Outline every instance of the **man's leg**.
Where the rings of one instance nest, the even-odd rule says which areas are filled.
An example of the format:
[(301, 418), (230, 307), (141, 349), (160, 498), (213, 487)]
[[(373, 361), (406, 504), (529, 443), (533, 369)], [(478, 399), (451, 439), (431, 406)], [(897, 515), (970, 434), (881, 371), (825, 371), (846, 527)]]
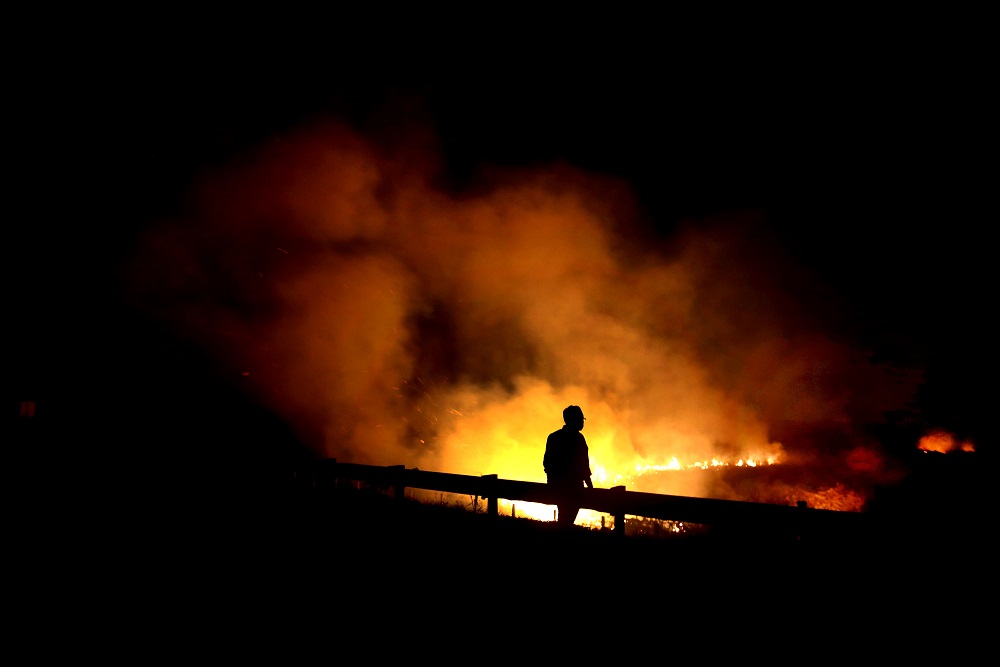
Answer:
[(579, 513), (579, 507), (572, 505), (564, 505), (559, 508), (559, 517), (560, 523), (569, 526), (574, 525)]
[(559, 523), (566, 526), (571, 526), (575, 524), (580, 508), (579, 506), (578, 491), (575, 486), (568, 484), (563, 487), (564, 500), (558, 507), (559, 512), (558, 517)]
[(558, 511), (557, 522), (561, 525), (569, 526), (574, 524), (576, 519), (577, 509), (568, 504), (565, 503), (558, 505)]

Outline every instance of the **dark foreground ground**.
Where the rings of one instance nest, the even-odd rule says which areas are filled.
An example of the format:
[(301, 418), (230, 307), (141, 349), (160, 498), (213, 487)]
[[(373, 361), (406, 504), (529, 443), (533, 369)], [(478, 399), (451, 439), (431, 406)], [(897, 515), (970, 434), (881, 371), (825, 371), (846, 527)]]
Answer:
[[(205, 484), (138, 494), (116, 487), (97, 502), (60, 498), (48, 507), (46, 521), (28, 521), (8, 544), (9, 604), (19, 612), (17, 630), (75, 642), (46, 648), (79, 656), (78, 641), (142, 661), (169, 655), (204, 658), (198, 643), (223, 644), (222, 660), (256, 656), (257, 646), (280, 640), (283, 652), (310, 646), (310, 660), (411, 658), (422, 653), (428, 660), (446, 650), (487, 659), (522, 660), (537, 654), (539, 643), (563, 637), (565, 658), (589, 658), (595, 650), (635, 656), (663, 646), (700, 646), (707, 656), (760, 651), (811, 660), (834, 654), (924, 657), (942, 646), (960, 660), (986, 639), (996, 570), (989, 531), (981, 516), (943, 523), (943, 515), (887, 511), (856, 535), (805, 539), (753, 530), (720, 530), (666, 537), (623, 536), (579, 527), (561, 531), (552, 523), (392, 499), (378, 493), (352, 491), (319, 496), (276, 486), (240, 488)], [(279, 664), (302, 661), (282, 653)], [(46, 498), (34, 497), (32, 507), (42, 507)]]
[(111, 539), (136, 535), (133, 549), (143, 549), (164, 575), (183, 574), (192, 581), (234, 578), (250, 591), (256, 586), (305, 592), (329, 587), (328, 593), (357, 599), (384, 594), (402, 600), (429, 596), (434, 599), (473, 597), (475, 604), (523, 604), (558, 592), (608, 600), (665, 599), (714, 591), (723, 599), (760, 590), (781, 591), (789, 600), (867, 598), (892, 589), (953, 591), (958, 598), (980, 589), (995, 570), (988, 518), (982, 508), (968, 505), (895, 507), (890, 498), (860, 519), (856, 529), (835, 534), (774, 532), (759, 526), (695, 526), (679, 534), (641, 529), (639, 520), (627, 518), (625, 534), (576, 526), (568, 530), (550, 522), (470, 511), (466, 508), (395, 499), (383, 491), (345, 487), (324, 492), (275, 486), (266, 493), (240, 493), (236, 488), (215, 496), (206, 493), (196, 504), (181, 495), (141, 517), (117, 528)]

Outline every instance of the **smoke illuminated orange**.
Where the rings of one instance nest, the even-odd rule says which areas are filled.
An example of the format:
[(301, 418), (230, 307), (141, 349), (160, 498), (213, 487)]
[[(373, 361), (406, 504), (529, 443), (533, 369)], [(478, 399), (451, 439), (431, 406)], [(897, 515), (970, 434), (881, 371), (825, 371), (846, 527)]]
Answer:
[[(544, 482), (541, 462), (546, 434), (562, 426), (561, 411), (568, 404), (582, 405), (597, 486), (706, 497), (720, 494), (711, 476), (680, 472), (722, 466), (754, 467), (838, 457), (873, 475), (879, 473), (878, 447), (863, 427), (907, 405), (920, 381), (918, 372), (872, 363), (866, 350), (854, 347), (823, 311), (836, 296), (771, 242), (761, 217), (745, 214), (689, 222), (667, 239), (651, 236), (627, 184), (562, 165), (528, 171), (483, 170), (480, 180), (461, 193), (435, 187), (439, 156), (418, 151), (427, 141), (379, 145), (334, 121), (307, 127), (242, 157), (236, 165), (203, 174), (192, 186), (191, 209), (155, 229), (135, 256), (134, 300), (210, 351), (246, 392), (284, 418), (318, 454), (339, 460)], [(851, 505), (851, 492), (832, 477), (822, 489), (802, 489), (822, 503)], [(549, 519), (552, 508), (530, 510)]]

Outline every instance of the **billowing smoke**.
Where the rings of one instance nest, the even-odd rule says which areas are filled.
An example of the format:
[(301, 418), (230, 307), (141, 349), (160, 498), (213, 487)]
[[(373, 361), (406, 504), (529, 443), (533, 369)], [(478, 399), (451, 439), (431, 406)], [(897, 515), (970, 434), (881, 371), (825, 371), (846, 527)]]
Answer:
[(522, 170), (487, 169), (462, 188), (449, 187), (431, 140), (379, 142), (335, 121), (323, 121), (264, 144), (224, 167), (205, 172), (193, 186), (185, 212), (161, 223), (146, 236), (130, 268), (135, 301), (211, 352), (240, 385), (292, 425), (320, 456), (355, 462), (544, 481), (541, 460), (545, 436), (562, 425), (561, 409), (570, 403), (583, 406), (597, 485), (693, 495), (726, 495), (701, 476), (637, 475), (637, 471), (689, 466), (699, 462), (776, 462), (823, 466), (831, 461), (877, 471), (883, 466), (879, 445), (866, 430), (910, 401), (921, 377), (870, 362), (870, 353), (852, 338), (847, 307), (804, 267), (793, 263), (768, 231), (768, 221), (751, 212), (689, 222), (666, 238), (653, 234), (626, 183), (561, 164)]

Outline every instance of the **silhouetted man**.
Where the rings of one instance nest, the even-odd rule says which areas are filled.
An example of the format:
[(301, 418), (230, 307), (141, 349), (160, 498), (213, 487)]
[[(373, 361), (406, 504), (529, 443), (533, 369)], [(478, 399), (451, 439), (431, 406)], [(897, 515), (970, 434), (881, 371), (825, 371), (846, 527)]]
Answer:
[(593, 488), (589, 458), (589, 449), (585, 438), (581, 432), (585, 419), (581, 407), (572, 404), (563, 410), (564, 424), (562, 428), (548, 435), (543, 462), (548, 484), (558, 489), (563, 498), (557, 505), (558, 509), (557, 522), (568, 527), (574, 524), (580, 508), (578, 496), (581, 488), (586, 487)]

